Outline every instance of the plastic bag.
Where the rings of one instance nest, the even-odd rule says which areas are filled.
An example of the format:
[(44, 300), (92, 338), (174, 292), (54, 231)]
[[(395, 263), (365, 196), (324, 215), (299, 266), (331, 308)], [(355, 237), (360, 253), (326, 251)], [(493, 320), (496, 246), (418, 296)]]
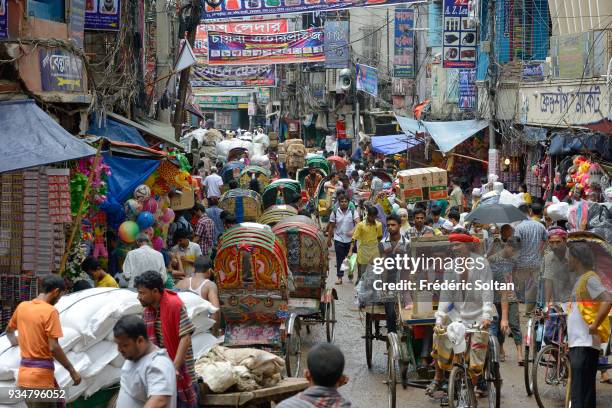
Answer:
[(349, 259), (345, 258), (342, 263), (340, 269), (341, 271), (346, 272), (349, 270), (349, 265), (348, 260)]
[(612, 245), (612, 211), (604, 204), (594, 204), (589, 208), (588, 221), (588, 230), (599, 235)]
[(381, 291), (374, 289), (374, 282), (380, 279), (380, 275), (374, 273), (372, 264), (367, 266), (365, 273), (361, 277), (359, 283), (357, 287), (357, 295), (359, 303), (362, 306), (375, 304), (379, 303), (383, 300), (381, 296)]
[(348, 272), (350, 276), (354, 275), (357, 269), (357, 254), (353, 254), (350, 258), (348, 262), (349, 267)]

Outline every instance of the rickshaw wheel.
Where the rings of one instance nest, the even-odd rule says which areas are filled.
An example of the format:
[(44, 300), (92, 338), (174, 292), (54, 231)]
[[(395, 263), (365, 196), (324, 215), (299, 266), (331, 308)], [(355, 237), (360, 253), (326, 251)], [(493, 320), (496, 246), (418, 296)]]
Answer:
[[(396, 338), (391, 339), (392, 332), (389, 336), (389, 340), (387, 343), (387, 381), (386, 379), (388, 390), (388, 404), (389, 408), (396, 408), (396, 403), (397, 377), (400, 370), (399, 367), (399, 357), (396, 352), (397, 343)], [(394, 341), (396, 344), (395, 346), (393, 345)]]
[(301, 347), (300, 324), (299, 320), (296, 318), (295, 322), (287, 336), (285, 348), (285, 356), (286, 372), (288, 377), (299, 377), (301, 374)]
[(366, 312), (365, 331), (365, 337), (366, 359), (368, 369), (371, 369), (372, 365), (372, 349), (373, 335), (372, 331), (373, 327), (373, 322), (370, 314)]
[(332, 295), (330, 302), (326, 304), (325, 311), (325, 318), (326, 328), (327, 342), (332, 343), (334, 340), (336, 319), (335, 300)]

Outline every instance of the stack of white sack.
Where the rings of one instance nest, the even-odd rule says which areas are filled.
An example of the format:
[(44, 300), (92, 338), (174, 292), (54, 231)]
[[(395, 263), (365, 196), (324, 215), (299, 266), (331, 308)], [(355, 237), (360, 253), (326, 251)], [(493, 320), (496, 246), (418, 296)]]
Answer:
[[(82, 396), (88, 398), (100, 390), (119, 383), (124, 360), (117, 350), (112, 331), (117, 321), (123, 316), (137, 314), (142, 315), (142, 307), (138, 301), (136, 292), (128, 289), (102, 288), (94, 288), (63, 296), (55, 306), (59, 312), (64, 336), (58, 340), (68, 358), (82, 377), (81, 385), (74, 386), (70, 375), (59, 363), (55, 361), (55, 378), (60, 388), (66, 390), (67, 401), (71, 402)], [(219, 340), (208, 332), (215, 322), (210, 316), (218, 310), (207, 301), (190, 292), (178, 293), (185, 305), (188, 315), (195, 327), (192, 342), (195, 359), (207, 353)], [(16, 383), (20, 361), (20, 351), (18, 346), (12, 348), (6, 336), (0, 336), (0, 406), (5, 403), (13, 407), (21, 401), (9, 398), (9, 391), (17, 388)]]
[(218, 160), (226, 161), (228, 157), (230, 150), (239, 147), (247, 149), (250, 157), (254, 151), (254, 146), (252, 142), (243, 140), (235, 139), (231, 139), (229, 140), (223, 140), (216, 144), (216, 155)]

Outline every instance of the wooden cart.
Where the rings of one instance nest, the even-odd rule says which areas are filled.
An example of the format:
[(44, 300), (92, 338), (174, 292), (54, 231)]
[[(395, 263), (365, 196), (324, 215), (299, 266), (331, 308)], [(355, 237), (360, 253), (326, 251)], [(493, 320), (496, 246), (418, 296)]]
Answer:
[(277, 385), (273, 387), (266, 388), (248, 392), (236, 392), (217, 394), (201, 394), (199, 405), (203, 407), (212, 407), (233, 408), (237, 407), (252, 408), (271, 408), (273, 403), (278, 403), (306, 389), (309, 385), (308, 381), (304, 378), (286, 378)]

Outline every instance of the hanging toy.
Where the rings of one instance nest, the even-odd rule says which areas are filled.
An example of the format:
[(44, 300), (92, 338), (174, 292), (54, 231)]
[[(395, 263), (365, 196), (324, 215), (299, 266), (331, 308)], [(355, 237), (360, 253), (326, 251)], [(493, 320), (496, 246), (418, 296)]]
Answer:
[(153, 248), (157, 251), (161, 251), (162, 250), (164, 246), (164, 242), (161, 236), (155, 236), (152, 240), (152, 244)]
[(104, 229), (100, 226), (96, 226), (94, 232), (94, 242), (93, 257), (97, 259), (97, 258), (101, 257), (108, 258), (108, 252), (106, 246), (104, 233)]
[(136, 238), (140, 231), (137, 223), (133, 221), (124, 221), (120, 226), (118, 232), (119, 238), (124, 242), (130, 244), (135, 242)]
[(144, 230), (150, 227), (155, 223), (155, 219), (152, 213), (151, 213), (147, 211), (143, 211), (138, 215), (137, 219), (137, 223), (140, 229)]
[(154, 214), (156, 213), (158, 208), (158, 204), (154, 197), (151, 197), (143, 203), (143, 211), (146, 211), (151, 213)]
[(136, 200), (134, 199), (129, 199), (128, 201), (127, 199), (125, 206), (125, 210), (126, 218), (127, 218), (131, 220), (135, 220), (138, 215), (142, 210), (142, 204)]

